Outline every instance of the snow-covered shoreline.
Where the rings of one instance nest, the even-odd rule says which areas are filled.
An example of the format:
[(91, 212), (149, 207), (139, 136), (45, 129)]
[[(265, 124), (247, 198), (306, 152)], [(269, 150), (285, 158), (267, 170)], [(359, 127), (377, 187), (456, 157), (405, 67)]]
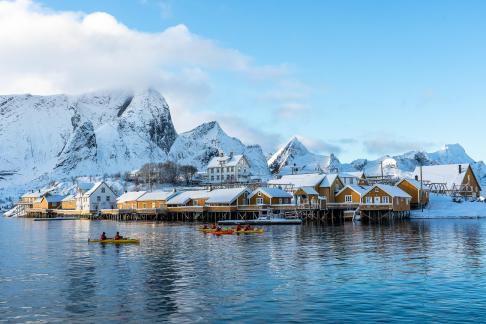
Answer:
[(420, 210), (411, 210), (411, 219), (453, 219), (476, 218), (486, 218), (486, 203), (482, 202), (473, 202), (467, 201), (459, 203), (453, 202), (450, 196), (435, 195), (433, 193), (430, 197), (430, 204), (425, 208), (423, 212)]

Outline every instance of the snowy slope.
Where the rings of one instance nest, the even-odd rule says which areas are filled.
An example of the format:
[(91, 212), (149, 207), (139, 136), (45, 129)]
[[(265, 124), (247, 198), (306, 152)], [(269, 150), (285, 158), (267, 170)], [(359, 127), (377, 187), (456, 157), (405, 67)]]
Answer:
[(13, 170), (16, 174), (5, 180), (7, 184), (20, 185), (38, 178), (45, 179), (61, 179), (81, 175), (99, 175), (125, 171), (139, 167), (144, 163), (154, 160), (158, 161), (166, 159), (171, 146), (177, 136), (171, 118), (169, 108), (163, 97), (156, 91), (150, 89), (135, 93), (126, 91), (99, 92), (77, 96), (68, 96), (64, 95), (46, 96), (19, 95), (13, 96), (0, 96), (0, 150), (2, 154), (0, 161), (0, 171)]
[(328, 156), (316, 154), (311, 152), (295, 137), (293, 137), (275, 153), (267, 161), (268, 166), (273, 174), (291, 174), (294, 166), (297, 168), (297, 172), (302, 173), (306, 173), (322, 171), (326, 172), (330, 170), (331, 164), (338, 166), (339, 165), (338, 160), (336, 164), (334, 156)]
[(190, 131), (179, 134), (172, 147), (169, 154), (170, 159), (181, 164), (190, 164), (196, 166), (200, 171), (204, 171), (211, 158), (221, 153), (228, 154), (232, 152), (235, 154), (244, 154), (247, 158), (250, 164), (252, 174), (257, 176), (268, 177), (269, 173), (266, 163), (266, 159), (260, 146), (256, 145), (246, 146), (238, 139), (227, 135), (217, 122), (213, 121), (202, 124)]
[(430, 203), (423, 211), (419, 210), (414, 210), (410, 213), (412, 218), (482, 218), (486, 217), (486, 203), (482, 202), (474, 202), (466, 201), (459, 203), (453, 202), (450, 196), (431, 194), (430, 197)]

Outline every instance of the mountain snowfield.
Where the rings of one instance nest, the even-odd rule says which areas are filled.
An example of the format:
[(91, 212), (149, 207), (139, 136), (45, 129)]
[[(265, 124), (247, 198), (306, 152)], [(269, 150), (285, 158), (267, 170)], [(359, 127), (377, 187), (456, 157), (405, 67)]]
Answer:
[[(384, 173), (396, 176), (409, 176), (415, 167), (414, 152), (393, 156), (385, 156), (376, 160), (359, 159), (347, 164), (341, 162), (332, 154), (328, 156), (312, 153), (294, 136), (267, 160), (264, 153), (259, 145), (246, 145), (236, 138), (227, 135), (217, 122), (207, 122), (187, 132), (177, 134), (172, 121), (169, 107), (162, 95), (153, 89), (146, 89), (141, 91), (102, 91), (75, 96), (63, 95), (44, 96), (24, 95), (14, 95), (0, 96), (0, 206), (7, 199), (14, 201), (26, 190), (41, 188), (55, 181), (65, 184), (61, 191), (72, 186), (76, 177), (110, 178), (114, 174), (138, 169), (145, 163), (171, 160), (181, 164), (192, 164), (202, 171), (211, 158), (221, 153), (245, 154), (250, 163), (252, 174), (263, 179), (279, 174), (291, 174), (294, 163), (300, 173), (362, 170), (371, 175), (380, 175), (382, 160)], [(471, 163), (482, 184), (486, 187), (486, 165), (481, 161), (475, 162), (459, 144), (447, 145), (441, 150), (426, 154), (428, 164), (461, 163)], [(120, 183), (112, 185), (122, 188)]]

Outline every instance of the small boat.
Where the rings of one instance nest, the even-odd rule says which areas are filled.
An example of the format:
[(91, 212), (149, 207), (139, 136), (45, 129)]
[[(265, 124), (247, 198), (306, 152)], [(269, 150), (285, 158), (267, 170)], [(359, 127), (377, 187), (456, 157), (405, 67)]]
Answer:
[(108, 239), (103, 240), (95, 239), (88, 239), (88, 243), (93, 243), (112, 244), (138, 244), (140, 243), (140, 239), (134, 239), (126, 238), (117, 240), (110, 238)]
[(209, 234), (218, 235), (231, 235), (235, 232), (232, 230), (225, 230), (221, 231), (218, 231), (208, 232)]
[(302, 224), (302, 219), (296, 217), (288, 218), (277, 217), (268, 215), (269, 216), (261, 216), (256, 219), (248, 220), (225, 220), (217, 222), (220, 225), (238, 225), (236, 224), (245, 225), (247, 224), (252, 225), (298, 225)]
[(234, 231), (235, 234), (260, 234), (264, 233), (264, 231), (263, 229), (259, 229), (245, 230), (241, 229), (243, 230), (238, 231)]
[(34, 218), (34, 221), (54, 221), (71, 220), (79, 220), (79, 218), (77, 217), (56, 217), (52, 218)]

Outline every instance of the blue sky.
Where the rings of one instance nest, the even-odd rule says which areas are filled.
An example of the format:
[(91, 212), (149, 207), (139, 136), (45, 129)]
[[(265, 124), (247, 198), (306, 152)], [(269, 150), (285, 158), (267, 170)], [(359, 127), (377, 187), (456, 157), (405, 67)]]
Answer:
[(105, 12), (130, 29), (149, 34), (162, 32), (174, 26), (183, 25), (193, 34), (210, 41), (220, 48), (234, 50), (245, 57), (258, 72), (235, 73), (234, 69), (204, 65), (195, 69), (192, 62), (190, 76), (199, 75), (194, 98), (183, 103), (177, 103), (185, 94), (182, 90), (168, 97), (169, 105), (184, 106), (184, 112), (174, 118), (178, 131), (184, 131), (207, 119), (218, 119), (229, 134), (241, 137), (246, 142), (260, 142), (268, 152), (294, 135), (299, 135), (312, 150), (324, 153), (334, 152), (344, 162), (360, 157), (374, 158), (387, 153), (392, 154), (414, 149), (436, 150), (446, 143), (461, 143), (474, 159), (486, 159), (486, 147), (483, 143), (486, 99), (486, 18), (486, 1), (264, 1), (97, 1), (93, 0), (75, 1), (43, 0), (40, 4), (55, 11)]

